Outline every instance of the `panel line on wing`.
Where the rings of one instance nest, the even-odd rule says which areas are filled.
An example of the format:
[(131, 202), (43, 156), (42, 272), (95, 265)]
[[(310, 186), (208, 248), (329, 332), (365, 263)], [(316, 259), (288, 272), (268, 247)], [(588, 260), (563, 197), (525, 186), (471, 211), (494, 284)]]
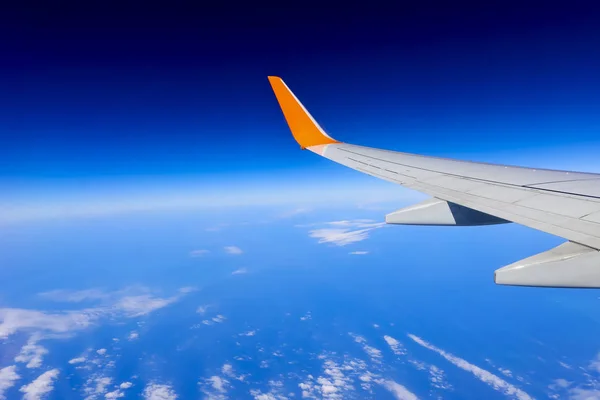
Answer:
[[(583, 197), (587, 199), (595, 199), (589, 201), (597, 202), (594, 200), (600, 200), (600, 196), (588, 195), (543, 188), (534, 187), (530, 185), (541, 185), (546, 183), (540, 183), (524, 185), (518, 185), (492, 180), (482, 178), (470, 177), (454, 173), (442, 172), (438, 170), (430, 169), (383, 159), (370, 155), (366, 155), (346, 149), (337, 147), (338, 150), (354, 154), (360, 156), (373, 159), (391, 164), (420, 170), (460, 178), (500, 185), (504, 185), (512, 187), (532, 189), (537, 191), (558, 193), (580, 197)], [(594, 180), (593, 178), (588, 180)]]

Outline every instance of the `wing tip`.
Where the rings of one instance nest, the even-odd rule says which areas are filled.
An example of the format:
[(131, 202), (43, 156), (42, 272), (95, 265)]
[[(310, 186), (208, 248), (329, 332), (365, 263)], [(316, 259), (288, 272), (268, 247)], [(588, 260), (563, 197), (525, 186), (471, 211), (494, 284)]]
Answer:
[(281, 77), (269, 74), (268, 79), (293, 136), (302, 150), (314, 146), (336, 143), (341, 143), (327, 135), (285, 83)]

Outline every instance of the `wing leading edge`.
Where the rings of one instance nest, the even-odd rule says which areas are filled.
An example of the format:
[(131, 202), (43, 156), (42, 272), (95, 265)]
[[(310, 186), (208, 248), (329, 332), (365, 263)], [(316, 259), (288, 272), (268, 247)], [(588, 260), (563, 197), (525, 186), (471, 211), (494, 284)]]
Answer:
[(394, 224), (470, 226), (514, 222), (564, 238), (569, 241), (556, 248), (499, 269), (493, 274), (496, 284), (531, 286), (562, 287), (600, 287), (600, 174), (528, 168), (464, 161), (383, 150), (340, 142), (327, 135), (287, 86), (279, 77), (270, 76), (269, 80), (292, 134), (301, 147), (336, 162), (359, 171), (431, 195), (432, 199), (386, 215), (386, 222)]

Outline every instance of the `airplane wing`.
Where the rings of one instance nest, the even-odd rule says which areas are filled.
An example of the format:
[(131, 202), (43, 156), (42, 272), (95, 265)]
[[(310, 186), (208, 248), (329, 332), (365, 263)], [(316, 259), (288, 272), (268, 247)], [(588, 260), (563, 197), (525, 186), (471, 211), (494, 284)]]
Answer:
[(327, 135), (287, 86), (280, 77), (270, 76), (269, 80), (293, 136), (302, 148), (356, 170), (430, 195), (431, 199), (386, 215), (386, 223), (393, 224), (464, 226), (485, 225), (513, 222), (568, 239), (564, 243), (553, 249), (516, 262), (495, 271), (494, 280), (496, 284), (527, 286), (600, 288), (600, 178), (600, 174), (530, 168), (463, 161), (391, 151), (343, 143)]

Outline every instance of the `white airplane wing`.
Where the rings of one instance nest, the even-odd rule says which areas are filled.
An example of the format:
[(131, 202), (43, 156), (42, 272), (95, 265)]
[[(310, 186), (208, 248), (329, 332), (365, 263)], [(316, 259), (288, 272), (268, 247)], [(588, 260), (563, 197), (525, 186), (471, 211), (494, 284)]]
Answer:
[(386, 223), (394, 224), (468, 226), (514, 222), (564, 238), (568, 241), (551, 250), (516, 262), (495, 271), (494, 279), (497, 284), (529, 286), (599, 288), (600, 282), (600, 174), (529, 168), (463, 161), (384, 150), (339, 142), (326, 134), (282, 80), (270, 75), (269, 80), (292, 134), (301, 147), (336, 162), (359, 171), (431, 195), (431, 199), (386, 215)]

